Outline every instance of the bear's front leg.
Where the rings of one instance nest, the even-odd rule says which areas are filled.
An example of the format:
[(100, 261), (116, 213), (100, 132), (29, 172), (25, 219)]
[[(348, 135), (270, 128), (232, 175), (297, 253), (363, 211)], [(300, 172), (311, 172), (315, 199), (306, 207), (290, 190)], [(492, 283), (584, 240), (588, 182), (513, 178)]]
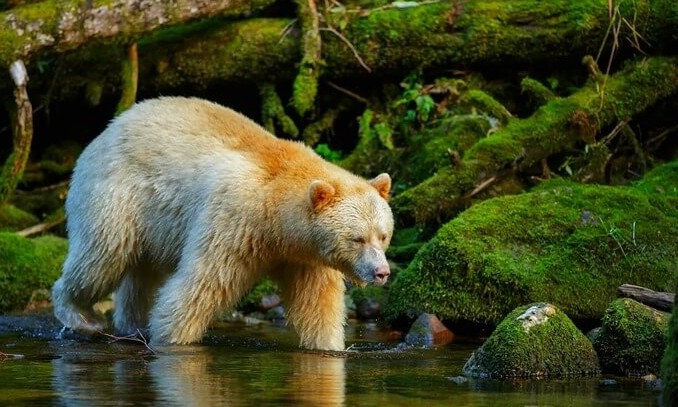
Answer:
[(327, 267), (307, 267), (300, 269), (292, 269), (284, 270), (278, 280), (281, 284), (284, 298), (288, 308), (288, 319), (300, 337), (301, 346), (310, 349), (341, 351), (345, 349), (344, 340), (344, 328), (346, 317), (345, 304), (344, 300), (345, 286), (341, 272)]
[(217, 311), (225, 307), (232, 306), (256, 281), (256, 273), (249, 273), (247, 267), (239, 262), (202, 255), (199, 260), (194, 262), (182, 262), (176, 272), (159, 291), (155, 304), (151, 313), (149, 326), (152, 344), (188, 344), (200, 341)]

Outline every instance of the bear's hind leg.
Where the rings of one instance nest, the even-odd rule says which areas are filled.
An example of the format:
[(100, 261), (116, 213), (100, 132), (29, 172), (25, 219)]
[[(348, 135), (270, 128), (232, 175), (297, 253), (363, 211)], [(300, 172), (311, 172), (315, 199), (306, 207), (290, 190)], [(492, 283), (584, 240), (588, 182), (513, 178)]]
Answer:
[(77, 250), (77, 244), (72, 244), (64, 264), (62, 276), (54, 283), (52, 290), (52, 298), (55, 316), (67, 327), (79, 331), (91, 333), (103, 330), (107, 325), (105, 319), (93, 310), (92, 306), (109, 294), (117, 287), (123, 274), (125, 267), (124, 257), (103, 254), (93, 255), (98, 251)]
[(93, 333), (105, 329), (106, 325), (104, 318), (96, 313), (92, 308), (93, 304), (97, 302), (76, 300), (70, 292), (69, 285), (64, 277), (60, 277), (54, 284), (52, 290), (52, 299), (55, 315), (60, 322), (67, 328), (89, 333)]
[(344, 327), (346, 316), (344, 297), (345, 285), (342, 274), (334, 269), (324, 267), (308, 268), (294, 270), (290, 269), (283, 272), (278, 279), (288, 311), (288, 319), (300, 337), (301, 347), (311, 349), (341, 351), (345, 349), (344, 338)]
[(148, 327), (149, 315), (159, 288), (166, 279), (167, 274), (148, 262), (140, 262), (127, 270), (114, 296), (114, 320), (115, 334), (120, 335), (134, 334), (138, 332), (144, 333)]

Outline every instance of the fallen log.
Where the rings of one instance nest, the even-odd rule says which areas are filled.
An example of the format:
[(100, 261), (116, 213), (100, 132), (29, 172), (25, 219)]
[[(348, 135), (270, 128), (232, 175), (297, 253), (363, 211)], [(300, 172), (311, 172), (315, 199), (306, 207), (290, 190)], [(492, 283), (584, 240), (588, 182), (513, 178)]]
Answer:
[(426, 224), (436, 224), (449, 219), (468, 205), (469, 192), (473, 191), (493, 176), (524, 169), (554, 154), (567, 152), (578, 141), (592, 142), (603, 128), (631, 118), (666, 97), (678, 91), (678, 58), (653, 57), (632, 62), (620, 72), (606, 78), (597, 77), (568, 97), (554, 99), (544, 105), (530, 117), (523, 119), (510, 119), (507, 125), (493, 134), (481, 140), (465, 153), (458, 167), (442, 169), (425, 181), (394, 197), (392, 201), (395, 213), (407, 223)]
[(618, 288), (618, 296), (624, 298), (630, 298), (644, 304), (661, 311), (667, 312), (671, 312), (673, 309), (675, 301), (675, 293), (659, 292), (643, 287), (629, 284), (624, 284)]
[(178, 0), (170, 2), (147, 0), (118, 0), (106, 2), (102, 1), (72, 0), (47, 0), (18, 7), (0, 13), (0, 66), (8, 66), (13, 61), (20, 58), (27, 61), (44, 50), (60, 52), (74, 49), (96, 40), (106, 40), (124, 43), (132, 43), (133, 39), (157, 29), (194, 20), (227, 14), (234, 15), (243, 15), (273, 3), (273, 0), (268, 1), (222, 0), (217, 1), (195, 0)]
[[(390, 7), (374, 9), (347, 10), (326, 13), (327, 20), (319, 29), (322, 40), (323, 79), (360, 76), (380, 78), (384, 75), (400, 75), (418, 68), (463, 69), (486, 64), (519, 65), (567, 62), (574, 64), (587, 54), (596, 54), (605, 40), (608, 27), (615, 21), (635, 21), (632, 29), (623, 24), (618, 35), (623, 38), (636, 34), (652, 42), (654, 47), (675, 45), (678, 41), (674, 35), (671, 15), (678, 16), (678, 6), (671, 0), (655, 0), (652, 5), (622, 1), (611, 19), (607, 0), (601, 0), (584, 3), (574, 0), (555, 3), (520, 0), (510, 2), (486, 1), (444, 1), (407, 8)], [(281, 68), (290, 68), (300, 60), (299, 44), (305, 37), (296, 31), (291, 35), (282, 35), (292, 20), (270, 19), (236, 22), (210, 31), (209, 35), (192, 36), (160, 48), (151, 47), (149, 60), (170, 61), (154, 78), (155, 85), (193, 84), (207, 76), (224, 80), (244, 78), (254, 80), (267, 75), (277, 75)], [(285, 41), (294, 41), (293, 52), (289, 54)], [(278, 53), (271, 64), (269, 55), (277, 49)]]
[[(653, 49), (674, 47), (678, 42), (672, 27), (678, 16), (678, 5), (671, 0), (644, 2), (621, 1), (615, 10), (610, 10), (608, 0), (600, 0), (584, 3), (574, 0), (551, 2), (480, 0), (470, 2), (454, 0), (410, 6), (417, 3), (405, 2), (409, 8), (390, 6), (322, 11), (324, 18), (318, 29), (322, 44), (320, 59), (322, 63), (321, 80), (361, 76), (379, 78), (389, 75), (401, 77), (413, 69), (463, 69), (494, 64), (532, 66), (543, 63), (553, 64), (574, 63), (584, 55), (598, 52), (612, 23), (622, 22), (617, 39), (642, 38), (651, 43)], [(306, 37), (292, 18), (249, 18), (238, 21), (222, 21), (196, 29), (186, 26), (151, 31), (171, 24), (151, 24), (141, 29), (133, 21), (119, 28), (119, 34), (91, 32), (92, 38), (127, 45), (139, 36), (139, 85), (141, 91), (155, 93), (180, 86), (207, 86), (212, 81), (290, 81), (297, 75), (303, 41)], [(83, 81), (112, 79), (93, 76), (110, 70), (111, 58), (118, 59), (119, 54), (98, 56), (89, 50), (88, 60), (73, 58), (66, 61), (75, 77), (71, 85), (66, 78), (62, 86), (82, 86)], [(26, 41), (2, 25), (10, 14), (35, 5), (29, 5), (0, 14), (0, 65), (7, 63)], [(77, 47), (88, 41), (84, 32), (79, 40), (32, 46), (27, 47), (33, 54), (44, 48), (59, 52)], [(632, 41), (618, 41), (624, 47), (639, 48)], [(38, 31), (34, 35), (53, 39), (50, 33)], [(121, 3), (135, 3), (131, 0), (116, 0)], [(601, 58), (607, 64), (607, 55), (602, 53)], [(305, 97), (297, 92), (296, 98)]]

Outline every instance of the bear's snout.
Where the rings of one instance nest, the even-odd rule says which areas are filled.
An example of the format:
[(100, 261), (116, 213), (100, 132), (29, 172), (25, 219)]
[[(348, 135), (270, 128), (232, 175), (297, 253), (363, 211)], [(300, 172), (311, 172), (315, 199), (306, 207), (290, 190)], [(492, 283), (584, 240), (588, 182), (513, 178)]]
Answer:
[(374, 280), (375, 284), (382, 285), (384, 285), (387, 281), (390, 274), (390, 268), (388, 264), (384, 264), (376, 267), (374, 274)]

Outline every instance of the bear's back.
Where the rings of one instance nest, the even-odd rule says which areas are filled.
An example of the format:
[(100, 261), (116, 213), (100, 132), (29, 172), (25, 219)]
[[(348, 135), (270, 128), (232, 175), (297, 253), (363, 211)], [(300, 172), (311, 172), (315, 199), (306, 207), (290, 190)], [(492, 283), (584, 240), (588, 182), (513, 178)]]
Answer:
[(206, 151), (223, 148), (233, 150), (241, 150), (257, 144), (276, 142), (275, 137), (244, 115), (223, 106), (199, 98), (169, 97), (162, 97), (138, 103), (113, 121), (112, 126), (120, 127), (123, 131), (118, 133), (132, 143), (140, 144), (145, 142), (150, 150), (162, 147), (186, 145), (192, 147), (188, 150), (198, 151), (202, 149)]

